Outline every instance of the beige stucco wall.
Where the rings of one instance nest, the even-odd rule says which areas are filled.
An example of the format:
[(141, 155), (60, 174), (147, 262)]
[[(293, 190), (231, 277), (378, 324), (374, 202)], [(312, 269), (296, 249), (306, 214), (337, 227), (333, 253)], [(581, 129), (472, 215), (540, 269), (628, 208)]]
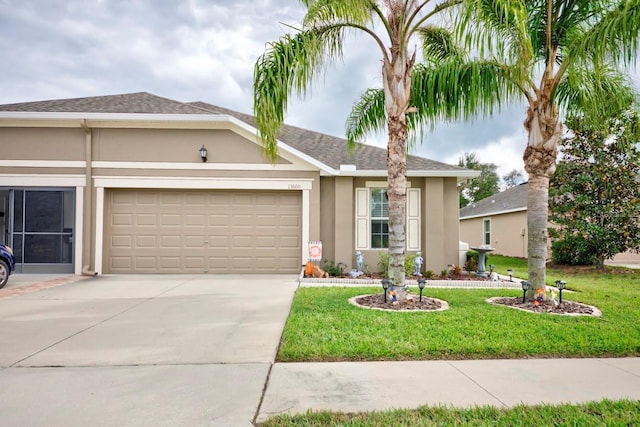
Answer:
[(495, 249), (494, 253), (509, 256), (527, 258), (527, 215), (526, 211), (521, 211), (484, 217), (460, 220), (460, 240), (467, 243), (471, 246), (476, 246), (484, 244), (484, 219), (491, 219), (491, 246)]
[[(449, 264), (457, 263), (458, 255), (458, 201), (456, 178), (409, 178), (409, 179), (411, 188), (419, 188), (421, 192), (421, 221), (420, 246), (425, 262), (424, 268), (438, 273)], [(355, 267), (355, 188), (364, 188), (368, 182), (386, 183), (385, 178), (338, 177), (321, 179), (322, 191), (321, 214), (323, 253), (325, 260), (345, 263), (348, 271)], [(365, 264), (373, 271), (377, 271), (381, 253), (387, 250), (364, 250), (363, 252)], [(411, 257), (415, 256), (415, 251), (408, 251), (407, 256)], [(326, 229), (332, 225), (334, 229)]]
[(80, 128), (20, 128), (2, 127), (0, 131), (0, 145), (2, 149), (2, 160), (47, 160), (70, 161), (85, 161), (85, 132)]
[[(93, 159), (103, 161), (134, 161), (157, 162), (202, 162), (199, 150), (204, 145), (208, 152), (208, 158), (207, 163), (233, 163), (256, 164), (268, 163), (263, 153), (255, 143), (229, 130), (207, 129), (94, 129), (93, 134), (94, 148)], [(291, 163), (279, 157), (278, 164)]]

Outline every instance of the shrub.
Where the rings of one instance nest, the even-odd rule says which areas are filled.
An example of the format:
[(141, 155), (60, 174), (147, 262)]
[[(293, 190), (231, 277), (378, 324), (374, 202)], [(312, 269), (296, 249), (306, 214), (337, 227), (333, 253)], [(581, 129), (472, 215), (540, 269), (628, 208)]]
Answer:
[(330, 275), (328, 276), (334, 277), (338, 277), (342, 275), (345, 264), (340, 262), (341, 263), (334, 263), (333, 261), (329, 261), (325, 260), (322, 265), (322, 269)]
[[(378, 267), (381, 273), (388, 277), (389, 265), (389, 255), (387, 251), (381, 251), (379, 254), (379, 258)], [(410, 255), (405, 255), (405, 260), (404, 264), (405, 276), (409, 276), (413, 275), (415, 266), (413, 261), (414, 257)]]
[(435, 275), (435, 273), (434, 272), (430, 270), (426, 270), (424, 274), (424, 278), (428, 280), (433, 279)]
[(462, 275), (462, 267), (461, 267), (458, 265), (453, 265), (451, 270), (450, 273), (453, 278), (460, 278)]
[(449, 273), (450, 272), (446, 269), (442, 269), (444, 270), (441, 270), (440, 277), (444, 279), (444, 278), (448, 277)]
[(592, 254), (593, 253), (588, 242), (582, 238), (574, 236), (568, 235), (564, 239), (554, 241), (552, 244), (552, 260), (554, 264), (561, 265), (592, 265), (594, 261)]

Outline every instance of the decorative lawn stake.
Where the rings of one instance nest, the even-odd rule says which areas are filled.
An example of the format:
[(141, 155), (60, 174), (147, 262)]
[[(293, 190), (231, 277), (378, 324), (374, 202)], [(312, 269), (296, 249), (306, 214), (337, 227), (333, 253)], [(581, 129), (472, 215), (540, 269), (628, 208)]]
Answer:
[(513, 269), (507, 269), (507, 271), (509, 275), (509, 281), (512, 282), (513, 282)]
[(387, 279), (383, 279), (381, 282), (383, 290), (384, 290), (384, 302), (387, 303), (387, 290), (389, 289), (391, 282)]
[(556, 286), (559, 291), (559, 303), (562, 304), (562, 291), (565, 289), (566, 285), (566, 281), (562, 280), (556, 280), (555, 282)]
[(423, 290), (425, 287), (426, 282), (425, 279), (421, 278), (419, 279), (418, 280), (418, 284), (420, 292), (419, 302), (420, 301), (421, 303), (422, 299), (422, 296)]
[(526, 293), (530, 288), (531, 285), (529, 281), (521, 281), (521, 283), (523, 291), (523, 297), (522, 301), (523, 305), (525, 303)]

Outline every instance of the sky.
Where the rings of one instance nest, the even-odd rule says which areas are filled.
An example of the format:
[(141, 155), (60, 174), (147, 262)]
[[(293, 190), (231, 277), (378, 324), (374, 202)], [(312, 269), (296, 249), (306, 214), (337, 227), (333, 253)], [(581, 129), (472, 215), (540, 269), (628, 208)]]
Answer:
[[(146, 92), (184, 102), (201, 101), (246, 113), (253, 114), (252, 95), (253, 67), (258, 57), (265, 52), (269, 43), (289, 32), (304, 17), (304, 8), (298, 0), (0, 0), (0, 104), (140, 92)], [(367, 88), (381, 87), (380, 52), (370, 39), (360, 36), (348, 39), (343, 60), (334, 64), (315, 82), (304, 99), (294, 99), (289, 105), (285, 123), (344, 138), (345, 123), (353, 104)], [(522, 156), (526, 142), (524, 127), (525, 104), (506, 106), (502, 112), (467, 123), (443, 124), (426, 133), (410, 153), (455, 165), (465, 152), (475, 152), (482, 162), (497, 164), (500, 177), (514, 169), (524, 172)], [(368, 137), (367, 143), (382, 146), (386, 144), (385, 134)]]

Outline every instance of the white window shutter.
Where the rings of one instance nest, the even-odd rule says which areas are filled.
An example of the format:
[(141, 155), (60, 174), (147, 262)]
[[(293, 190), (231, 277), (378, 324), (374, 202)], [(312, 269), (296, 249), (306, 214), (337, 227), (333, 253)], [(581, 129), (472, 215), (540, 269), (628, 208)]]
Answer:
[(420, 200), (420, 189), (416, 188), (409, 188), (407, 191), (407, 202), (406, 235), (406, 251), (419, 251), (420, 249), (421, 221), (420, 208), (421, 207)]
[(367, 250), (370, 246), (370, 230), (369, 207), (369, 188), (356, 188), (356, 205), (355, 230), (356, 250)]

